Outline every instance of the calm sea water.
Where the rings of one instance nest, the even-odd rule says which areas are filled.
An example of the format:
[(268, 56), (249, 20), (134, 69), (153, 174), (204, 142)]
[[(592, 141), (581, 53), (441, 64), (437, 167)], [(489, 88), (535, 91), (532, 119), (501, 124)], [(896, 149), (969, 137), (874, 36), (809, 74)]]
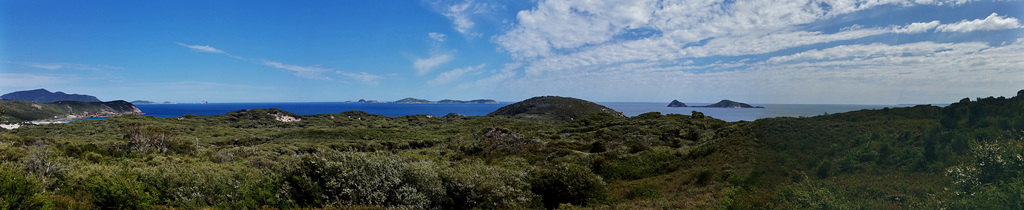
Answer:
[[(443, 116), (449, 113), (456, 113), (469, 116), (483, 116), (511, 103), (505, 102), (497, 104), (391, 104), (385, 103), (377, 104), (330, 102), (317, 102), (313, 103), (222, 103), (200, 104), (140, 104), (136, 106), (147, 115), (164, 118), (169, 117), (177, 117), (188, 114), (203, 115), (218, 115), (243, 109), (276, 108), (289, 112), (302, 115), (337, 113), (353, 110), (363, 111), (368, 113), (389, 116), (400, 116), (422, 114), (438, 116)], [(688, 115), (693, 111), (701, 112), (708, 116), (728, 121), (738, 121), (742, 120), (751, 121), (762, 118), (781, 117), (817, 116), (827, 113), (838, 113), (866, 109), (880, 109), (886, 107), (903, 107), (908, 105), (817, 105), (795, 104), (752, 104), (766, 107), (757, 109), (699, 108), (690, 107), (684, 108), (678, 108), (666, 107), (667, 103), (631, 102), (598, 102), (601, 104), (630, 116), (635, 116), (643, 113), (652, 112), (684, 114)], [(690, 105), (708, 105), (705, 103), (686, 103)]]

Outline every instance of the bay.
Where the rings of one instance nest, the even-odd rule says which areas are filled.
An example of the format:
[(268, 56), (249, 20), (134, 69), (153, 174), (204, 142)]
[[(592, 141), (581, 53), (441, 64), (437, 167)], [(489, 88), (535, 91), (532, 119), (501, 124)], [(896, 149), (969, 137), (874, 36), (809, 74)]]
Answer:
[[(483, 116), (511, 102), (502, 102), (498, 104), (404, 104), (382, 103), (355, 103), (329, 102), (281, 103), (221, 103), (199, 104), (140, 104), (136, 105), (145, 115), (163, 118), (172, 117), (179, 117), (187, 114), (202, 115), (219, 115), (234, 111), (245, 109), (257, 109), (276, 108), (289, 112), (302, 115), (327, 114), (355, 110), (386, 116), (399, 116), (423, 114), (437, 116), (442, 116), (452, 113), (456, 113), (468, 116)], [(764, 108), (735, 109), (731, 108), (666, 107), (666, 103), (644, 102), (597, 102), (600, 104), (621, 112), (628, 116), (635, 116), (649, 112), (659, 112), (663, 114), (679, 114), (690, 115), (692, 111), (697, 111), (709, 116), (731, 122), (738, 121), (751, 121), (762, 118), (783, 117), (810, 117), (825, 114), (839, 113), (867, 109), (881, 109), (887, 107), (905, 107), (911, 105), (861, 105), (839, 104), (751, 104), (766, 107)], [(693, 106), (707, 105), (711, 103), (686, 103)]]

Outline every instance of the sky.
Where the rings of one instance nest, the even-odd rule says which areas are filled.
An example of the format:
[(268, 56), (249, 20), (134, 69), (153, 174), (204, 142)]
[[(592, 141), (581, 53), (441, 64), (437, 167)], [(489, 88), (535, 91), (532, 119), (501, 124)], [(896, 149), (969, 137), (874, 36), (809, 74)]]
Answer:
[(393, 101), (403, 98), (518, 101), (535, 96), (559, 95), (601, 102), (665, 102), (710, 103), (725, 99), (760, 104), (883, 104), (950, 103), (966, 97), (1011, 96), (1024, 87), (1024, 1), (923, 0), (641, 0), (631, 1), (609, 0), (285, 1), (118, 1), (0, 0), (0, 93), (43, 88), (50, 90), (93, 95), (103, 100), (141, 100), (182, 102), (327, 102), (367, 100)]

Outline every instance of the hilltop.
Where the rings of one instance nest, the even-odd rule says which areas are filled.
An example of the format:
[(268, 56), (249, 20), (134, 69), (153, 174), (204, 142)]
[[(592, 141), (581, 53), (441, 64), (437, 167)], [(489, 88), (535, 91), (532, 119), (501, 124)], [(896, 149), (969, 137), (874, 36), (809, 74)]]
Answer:
[(45, 89), (34, 89), (36, 90), (17, 91), (2, 95), (0, 98), (7, 100), (17, 100), (28, 101), (38, 103), (47, 103), (61, 101), (69, 101), (92, 102), (101, 102), (98, 98), (89, 95), (75, 94), (67, 94), (59, 91), (57, 92), (51, 92)]
[(622, 118), (626, 117), (622, 113), (601, 105), (588, 101), (574, 98), (554, 96), (545, 96), (541, 97), (536, 97), (502, 107), (486, 116), (501, 116), (517, 118), (549, 118), (562, 121), (569, 121), (593, 114), (607, 114), (615, 117)]

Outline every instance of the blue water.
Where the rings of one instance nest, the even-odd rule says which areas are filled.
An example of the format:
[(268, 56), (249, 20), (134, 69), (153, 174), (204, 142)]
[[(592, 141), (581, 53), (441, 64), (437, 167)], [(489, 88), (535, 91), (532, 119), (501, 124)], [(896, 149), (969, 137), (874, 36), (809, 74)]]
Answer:
[[(147, 115), (164, 118), (169, 117), (178, 117), (186, 114), (205, 115), (218, 115), (243, 109), (276, 108), (289, 112), (302, 115), (337, 113), (353, 110), (363, 111), (368, 113), (389, 116), (400, 116), (422, 114), (437, 116), (443, 116), (449, 113), (456, 113), (468, 116), (482, 116), (511, 103), (505, 102), (497, 104), (391, 104), (387, 103), (377, 104), (330, 102), (316, 102), (312, 103), (222, 103), (200, 104), (140, 104), (136, 106)], [(808, 117), (820, 115), (827, 113), (839, 113), (864, 109), (880, 109), (886, 107), (904, 107), (910, 105), (820, 105), (798, 104), (752, 104), (766, 108), (748, 109), (708, 108), (698, 108), (694, 107), (678, 108), (666, 107), (666, 103), (634, 102), (598, 102), (601, 104), (630, 116), (634, 116), (649, 112), (672, 113), (689, 115), (693, 111), (701, 112), (708, 116), (727, 121), (751, 121), (762, 118), (781, 117)], [(707, 105), (707, 103), (686, 103), (690, 105)]]

